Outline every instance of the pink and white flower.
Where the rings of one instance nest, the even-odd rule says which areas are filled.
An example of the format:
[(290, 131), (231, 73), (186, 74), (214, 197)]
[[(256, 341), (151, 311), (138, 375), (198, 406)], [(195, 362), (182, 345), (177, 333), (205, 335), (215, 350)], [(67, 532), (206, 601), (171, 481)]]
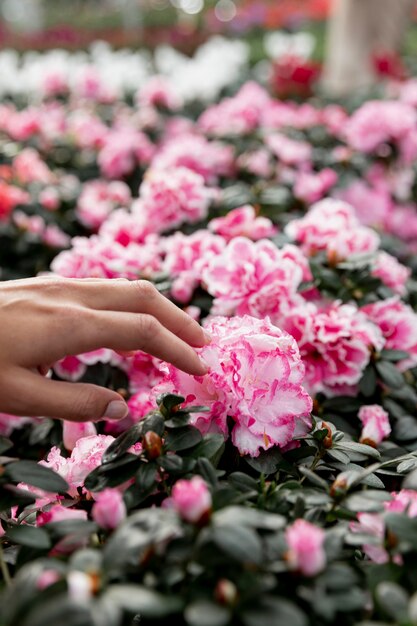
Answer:
[(224, 217), (213, 219), (208, 223), (209, 230), (223, 237), (228, 241), (239, 236), (244, 236), (254, 241), (264, 238), (272, 237), (278, 230), (276, 226), (272, 223), (270, 219), (262, 216), (257, 216), (255, 208), (250, 205), (245, 205), (231, 211)]
[(391, 428), (388, 413), (380, 406), (375, 404), (373, 405), (365, 405), (360, 408), (359, 413), (359, 418), (363, 425), (360, 441), (376, 448), (391, 432)]
[(192, 413), (191, 422), (203, 432), (221, 432), (226, 438), (228, 434), (227, 416), (232, 417), (234, 424), (231, 435), (234, 444), (242, 454), (258, 455), (261, 449), (267, 449), (273, 445), (284, 447), (296, 437), (307, 433), (311, 426), (310, 412), (312, 405), (311, 399), (302, 386), (304, 370), (296, 343), (289, 335), (271, 324), (269, 320), (259, 320), (246, 316), (230, 318), (213, 318), (206, 327), (212, 337), (212, 342), (201, 350), (201, 355), (209, 365), (209, 373), (203, 377), (195, 377), (184, 373), (172, 366), (168, 366), (168, 374), (157, 390), (178, 393), (185, 397), (187, 405), (197, 404), (210, 407), (208, 413)]
[(403, 303), (398, 296), (394, 296), (385, 300), (379, 301), (365, 306), (361, 309), (373, 323), (378, 326), (385, 340), (385, 349), (390, 350), (398, 350), (407, 352), (410, 355), (396, 364), (400, 371), (404, 371), (417, 365), (417, 316), (411, 307)]
[(286, 529), (285, 536), (288, 547), (288, 551), (286, 554), (286, 559), (290, 568), (301, 573), (303, 575), (309, 577), (315, 576), (323, 570), (326, 564), (326, 556), (324, 548), (325, 533), (324, 530), (303, 519), (299, 519)]
[(336, 302), (325, 308), (319, 308), (313, 303), (306, 304), (298, 310), (294, 309), (284, 322), (283, 327), (296, 339), (306, 370), (305, 385), (311, 393), (323, 392), (334, 395), (340, 386), (354, 387), (360, 380), (363, 372), (370, 360), (372, 349), (380, 350), (384, 345), (384, 339), (379, 328), (369, 321), (354, 305), (342, 304)]
[(210, 513), (212, 504), (211, 494), (206, 483), (200, 476), (196, 475), (190, 480), (178, 480), (173, 487), (171, 497), (165, 500), (163, 506), (175, 509), (180, 516), (187, 522), (195, 524), (200, 522)]
[(95, 522), (102, 528), (108, 530), (114, 530), (125, 519), (127, 512), (123, 497), (119, 490), (112, 488), (107, 488), (95, 495), (95, 502), (92, 508), (92, 516)]

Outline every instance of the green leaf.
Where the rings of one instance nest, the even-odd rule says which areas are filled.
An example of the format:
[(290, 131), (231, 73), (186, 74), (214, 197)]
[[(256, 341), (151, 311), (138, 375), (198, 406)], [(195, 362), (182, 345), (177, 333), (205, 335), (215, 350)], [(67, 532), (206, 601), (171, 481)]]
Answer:
[(328, 483), (322, 478), (315, 473), (315, 472), (304, 466), (300, 466), (299, 469), (300, 473), (308, 479), (311, 483), (324, 490), (328, 492), (329, 488)]
[(404, 384), (404, 378), (402, 374), (392, 362), (386, 361), (381, 360), (376, 362), (375, 366), (383, 382), (390, 387), (394, 388), (394, 389), (402, 387)]
[(260, 473), (267, 475), (269, 475), (276, 472), (278, 468), (279, 463), (283, 461), (283, 457), (281, 453), (277, 447), (273, 447), (266, 451), (262, 450), (258, 456), (253, 458), (249, 456), (244, 457), (247, 463), (254, 469)]
[(229, 609), (208, 600), (197, 600), (185, 608), (184, 616), (186, 623), (190, 626), (228, 626), (231, 617), (231, 613)]
[(195, 446), (189, 454), (190, 458), (196, 458), (203, 457), (208, 459), (215, 465), (217, 465), (223, 453), (225, 446), (223, 434), (209, 433)]
[(264, 596), (259, 604), (254, 604), (249, 609), (242, 611), (242, 620), (245, 626), (307, 626), (308, 622), (307, 617), (295, 604), (284, 599)]
[(19, 626), (39, 626), (65, 624), (65, 626), (91, 626), (96, 623), (92, 613), (92, 607), (86, 603), (75, 599), (66, 597), (63, 593), (58, 596), (50, 599), (39, 605), (35, 605), (25, 619), (19, 622)]
[(332, 448), (332, 449), (327, 449), (326, 454), (333, 459), (344, 465), (348, 465), (350, 462), (350, 457), (346, 453), (336, 449)]
[(376, 490), (365, 490), (367, 491), (351, 494), (344, 502), (344, 506), (350, 510), (356, 512), (378, 512), (384, 510), (384, 502), (388, 501), (392, 498), (387, 492)]
[(257, 533), (250, 528), (242, 526), (231, 526), (225, 525), (223, 526), (218, 526), (212, 531), (211, 538), (215, 544), (229, 556), (239, 562), (247, 564), (253, 564), (260, 565), (263, 560), (262, 544), (260, 538)]
[(169, 393), (165, 393), (157, 397), (156, 401), (159, 408), (164, 417), (170, 417), (172, 410), (180, 405), (185, 401), (184, 397), (174, 394)]
[(151, 463), (145, 463), (143, 462), (140, 466), (138, 471), (136, 475), (136, 482), (139, 488), (145, 492), (149, 492), (154, 488), (156, 484), (157, 474), (157, 468), (155, 464)]
[(0, 436), (0, 454), (2, 454), (13, 446), (13, 442), (9, 439), (3, 436)]
[(248, 475), (242, 472), (233, 472), (229, 477), (229, 483), (235, 488), (244, 493), (255, 491), (259, 490), (258, 483), (255, 479)]
[(377, 378), (375, 370), (373, 365), (369, 364), (366, 368), (362, 377), (359, 384), (359, 388), (363, 395), (368, 398), (372, 396), (375, 392), (377, 384)]
[(171, 454), (160, 457), (158, 460), (158, 464), (164, 469), (170, 473), (181, 473), (183, 469), (184, 462), (183, 458), (175, 454)]
[(147, 432), (152, 431), (159, 435), (161, 437), (163, 436), (165, 429), (165, 424), (163, 415), (158, 411), (154, 411), (147, 416), (141, 423), (141, 432), (143, 437)]
[(410, 518), (405, 514), (391, 513), (387, 513), (384, 517), (387, 528), (401, 541), (409, 542), (413, 547), (417, 546), (417, 518)]
[(411, 441), (417, 439), (417, 421), (413, 416), (403, 415), (396, 423), (394, 427), (393, 432), (395, 439), (399, 441)]
[(9, 509), (14, 506), (26, 506), (35, 502), (36, 498), (34, 495), (27, 491), (18, 488), (12, 485), (0, 485), (0, 511), (3, 511)]
[(48, 533), (45, 529), (26, 525), (21, 525), (8, 528), (6, 535), (9, 540), (20, 545), (32, 547), (39, 549), (49, 549), (51, 546), (51, 541)]
[(378, 604), (387, 616), (394, 619), (398, 624), (408, 622), (408, 602), (409, 598), (407, 593), (402, 587), (395, 583), (387, 581), (383, 581), (376, 587), (375, 596)]
[(379, 354), (382, 359), (385, 360), (389, 361), (396, 362), (409, 358), (409, 353), (405, 351), (401, 350), (387, 349), (383, 349)]
[(210, 485), (215, 488), (218, 483), (216, 471), (211, 462), (205, 457), (202, 457), (198, 459), (196, 466), (196, 472), (200, 474), (206, 481)]
[(217, 527), (226, 525), (230, 527), (237, 526), (248, 526), (248, 527), (274, 531), (282, 529), (285, 525), (285, 518), (278, 514), (252, 508), (241, 506), (230, 506), (220, 510), (213, 514), (212, 519), (212, 523)]
[(67, 482), (58, 474), (49, 468), (43, 466), (33, 461), (23, 460), (21, 461), (9, 463), (6, 467), (3, 476), (12, 482), (22, 482), (39, 488), (51, 493), (64, 493), (69, 489)]
[(118, 585), (110, 585), (106, 590), (105, 595), (108, 600), (125, 611), (131, 614), (138, 614), (145, 618), (154, 619), (158, 619), (178, 613), (182, 610), (182, 600), (179, 596), (165, 595), (157, 592), (144, 586), (131, 584), (120, 584)]
[(346, 440), (335, 443), (334, 449), (339, 449), (348, 453), (350, 452), (356, 452), (366, 456), (380, 460), (381, 456), (378, 450), (368, 445), (355, 442), (351, 441), (344, 441)]
[(142, 431), (141, 422), (133, 426), (124, 432), (115, 439), (105, 451), (102, 457), (102, 464), (113, 462), (119, 457), (125, 454), (130, 447), (135, 444), (141, 439)]
[(334, 398), (326, 399), (322, 406), (328, 414), (334, 411), (341, 413), (357, 413), (362, 404), (360, 400), (357, 398), (346, 396), (339, 396)]
[(402, 461), (397, 467), (397, 472), (401, 474), (406, 474), (417, 467), (417, 458), (413, 458), (415, 459), (410, 459)]
[(100, 466), (95, 469), (85, 478), (84, 485), (89, 491), (100, 491), (107, 487), (115, 487), (125, 482), (134, 476), (142, 462), (142, 459), (136, 455), (127, 453), (123, 456), (119, 457), (114, 461)]
[(192, 426), (187, 426), (185, 427), (176, 429), (167, 433), (165, 441), (165, 445), (168, 450), (179, 451), (185, 450), (194, 446), (202, 440), (202, 434), (198, 429)]

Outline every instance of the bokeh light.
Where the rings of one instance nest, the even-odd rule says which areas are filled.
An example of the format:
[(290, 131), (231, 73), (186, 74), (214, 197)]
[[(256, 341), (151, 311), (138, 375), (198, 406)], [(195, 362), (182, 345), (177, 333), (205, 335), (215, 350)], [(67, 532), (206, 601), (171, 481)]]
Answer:
[(215, 11), (215, 15), (218, 20), (223, 22), (227, 22), (233, 20), (237, 13), (236, 4), (231, 0), (219, 0), (216, 5), (214, 11)]

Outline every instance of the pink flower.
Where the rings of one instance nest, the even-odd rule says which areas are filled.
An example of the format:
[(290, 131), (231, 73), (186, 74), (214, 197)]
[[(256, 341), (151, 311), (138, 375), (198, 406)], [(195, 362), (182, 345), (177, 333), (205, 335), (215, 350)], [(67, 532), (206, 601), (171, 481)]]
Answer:
[(224, 251), (210, 261), (202, 276), (208, 292), (215, 297), (212, 313), (229, 315), (234, 313), (238, 315), (248, 314), (257, 317), (271, 316), (274, 321), (281, 319), (291, 308), (302, 303), (304, 299), (296, 292), (302, 280), (304, 269), (292, 258), (286, 255), (286, 247), (280, 250), (269, 240), (261, 240), (255, 243), (246, 238), (236, 237), (230, 241)]
[(212, 318), (207, 328), (213, 338), (211, 344), (201, 350), (201, 355), (211, 368), (204, 378), (190, 376), (169, 365), (168, 374), (157, 390), (178, 393), (185, 397), (187, 405), (195, 404), (208, 406), (210, 411), (206, 413), (192, 413), (191, 422), (203, 432), (220, 432), (228, 436), (227, 416), (231, 416), (235, 422), (232, 431), (232, 440), (241, 453), (257, 457), (261, 449), (267, 449), (272, 445), (285, 446), (296, 437), (305, 434), (311, 426), (310, 413), (312, 404), (311, 399), (302, 387), (304, 370), (296, 343), (289, 335), (271, 324), (269, 320), (259, 320), (246, 316), (230, 318)]
[(312, 154), (312, 147), (309, 143), (292, 139), (281, 133), (277, 133), (273, 134), (267, 135), (266, 140), (267, 145), (275, 156), (284, 164), (295, 166), (302, 165), (310, 162)]
[(0, 180), (0, 222), (5, 222), (9, 220), (14, 208), (19, 205), (30, 203), (30, 195), (16, 186), (10, 185)]
[(294, 195), (307, 204), (311, 204), (321, 199), (326, 193), (337, 181), (338, 177), (336, 172), (330, 168), (326, 168), (318, 173), (301, 172), (297, 177), (294, 187)]
[(96, 436), (97, 432), (95, 425), (91, 422), (72, 422), (65, 420), (63, 422), (63, 442), (64, 446), (67, 450), (72, 451), (76, 445), (77, 441), (83, 437)]
[(42, 190), (39, 195), (39, 200), (43, 207), (50, 211), (56, 211), (59, 207), (61, 202), (60, 195), (57, 189), (51, 186), (52, 187), (47, 187)]
[(14, 171), (16, 176), (20, 182), (26, 184), (34, 182), (46, 184), (54, 183), (54, 175), (36, 150), (32, 148), (25, 148), (14, 158), (13, 165)]
[(376, 405), (370, 405), (362, 406), (359, 411), (359, 418), (363, 425), (363, 427), (360, 439), (361, 443), (365, 443), (374, 447), (377, 447), (391, 432), (391, 428), (388, 414), (381, 406), (374, 404)]
[(305, 383), (310, 393), (325, 392), (333, 395), (340, 385), (354, 386), (360, 381), (362, 374), (370, 359), (372, 349), (381, 350), (384, 344), (384, 340), (378, 327), (368, 321), (366, 316), (360, 313), (355, 305), (341, 304), (336, 302), (322, 310), (312, 303), (306, 304), (298, 310), (294, 309), (283, 323), (283, 327), (295, 338), (299, 347), (301, 356), (306, 367), (306, 378)]
[(185, 133), (168, 140), (162, 147), (153, 160), (151, 166), (154, 169), (170, 171), (174, 168), (183, 167), (195, 172), (203, 177), (206, 183), (216, 183), (219, 176), (230, 176), (233, 172), (234, 152), (232, 146), (226, 145), (219, 142), (209, 141), (205, 137), (190, 133)]
[(174, 279), (171, 291), (172, 296), (179, 302), (185, 303), (189, 302), (196, 287), (200, 284), (203, 272), (211, 259), (221, 253), (225, 246), (225, 240), (221, 237), (213, 234), (206, 230), (199, 230), (188, 236), (180, 232), (177, 232), (163, 241), (163, 247), (166, 254), (162, 268)]
[(411, 307), (403, 303), (397, 296), (388, 299), (364, 306), (362, 310), (373, 323), (378, 326), (385, 340), (385, 349), (392, 350), (399, 350), (408, 352), (409, 357), (403, 360), (399, 361), (396, 365), (402, 372), (417, 365), (417, 316)]
[(80, 519), (87, 520), (87, 512), (83, 510), (77, 509), (73, 509), (58, 504), (53, 506), (48, 510), (40, 513), (37, 517), (36, 522), (37, 526), (41, 526), (45, 524), (53, 522), (57, 522), (65, 520)]
[(98, 156), (98, 162), (100, 169), (104, 176), (113, 179), (122, 178), (131, 173), (137, 164), (148, 164), (152, 157), (154, 152), (154, 146), (145, 134), (134, 130), (130, 127), (125, 127), (121, 128), (116, 128), (108, 132), (104, 140), (104, 144)]
[(86, 226), (96, 231), (117, 206), (126, 206), (130, 204), (131, 198), (130, 188), (123, 181), (113, 181), (109, 182), (102, 180), (94, 180), (84, 184), (76, 209), (76, 214), (79, 220)]
[(411, 132), (415, 129), (417, 122), (417, 115), (414, 109), (407, 104), (400, 102), (379, 100), (381, 101), (368, 101), (355, 112), (345, 126), (345, 132), (348, 144), (358, 151), (367, 153), (374, 152), (384, 143), (395, 142), (401, 142)]
[(160, 170), (148, 170), (140, 189), (140, 193), (143, 209), (149, 220), (156, 224), (158, 232), (173, 228), (183, 223), (194, 223), (206, 218), (211, 198), (211, 191), (205, 186), (203, 177), (196, 173), (184, 167), (177, 167), (168, 171)]
[(217, 136), (244, 135), (253, 131), (257, 128), (261, 121), (264, 109), (270, 103), (271, 99), (267, 91), (254, 82), (247, 82), (234, 97), (223, 99), (220, 103), (207, 108), (201, 116), (198, 122), (199, 126), (205, 133)]
[(385, 510), (389, 512), (398, 513), (406, 513), (408, 517), (413, 518), (417, 517), (417, 491), (404, 489), (399, 492), (395, 492), (391, 493), (392, 499), (385, 503)]
[(113, 530), (126, 518), (126, 507), (121, 493), (117, 489), (107, 488), (102, 491), (95, 496), (95, 502), (92, 508), (92, 516), (95, 522), (102, 528), (108, 530)]
[(52, 469), (62, 476), (68, 483), (70, 487), (68, 493), (73, 496), (77, 495), (77, 487), (83, 487), (86, 476), (94, 469), (100, 465), (103, 453), (114, 440), (114, 437), (103, 435), (94, 435), (78, 439), (69, 458), (63, 457), (60, 451), (56, 446), (52, 448), (47, 457), (46, 461), (41, 461), (40, 464)]
[(325, 533), (323, 529), (319, 528), (307, 521), (302, 519), (297, 519), (293, 524), (286, 529), (285, 536), (288, 547), (286, 558), (291, 569), (298, 571), (304, 576), (313, 577), (324, 569), (326, 562), (326, 555), (324, 549), (324, 545)]
[(88, 237), (76, 237), (72, 239), (72, 248), (57, 255), (51, 264), (52, 271), (62, 276), (76, 278), (127, 278), (132, 279), (147, 278), (160, 269), (159, 245), (156, 240), (147, 239), (142, 246), (131, 242), (127, 247), (106, 237), (96, 236)]
[(362, 512), (357, 514), (358, 522), (350, 522), (350, 530), (354, 533), (366, 534), (375, 539), (375, 543), (370, 543), (362, 545), (362, 550), (371, 561), (378, 564), (383, 564), (389, 561), (389, 555), (387, 551), (383, 546), (385, 533), (385, 524), (382, 516), (378, 513), (364, 513)]
[(383, 251), (379, 251), (373, 265), (372, 275), (380, 279), (385, 285), (389, 287), (397, 294), (401, 296), (405, 295), (407, 291), (406, 284), (411, 275), (411, 269), (402, 264), (393, 256)]
[(182, 105), (182, 100), (179, 94), (176, 92), (174, 87), (167, 78), (161, 75), (154, 75), (140, 88), (137, 97), (137, 102), (140, 107), (154, 106), (158, 107), (162, 107), (169, 110), (178, 110)]
[(288, 236), (299, 243), (306, 255), (313, 255), (323, 249), (339, 260), (345, 259), (354, 254), (374, 253), (380, 244), (378, 235), (371, 229), (361, 226), (352, 207), (346, 203), (328, 198), (314, 204), (309, 211), (303, 218), (291, 221), (284, 230)]
[(35, 420), (35, 418), (26, 417), (22, 417), (11, 415), (4, 413), (0, 413), (0, 435), (5, 437), (9, 437), (15, 429), (19, 429)]
[[(384, 545), (385, 535), (386, 529), (383, 514), (377, 513), (365, 513), (361, 512), (357, 514), (358, 522), (350, 522), (350, 530), (355, 533), (366, 534), (374, 539), (372, 543), (364, 544), (362, 548), (364, 552), (371, 561), (380, 564), (386, 563), (390, 560), (390, 556)], [(408, 517), (413, 518), (417, 517), (417, 492), (403, 489), (399, 492), (391, 492), (391, 500), (384, 502), (384, 508), (386, 512), (402, 514), (406, 513)], [(403, 563), (401, 555), (395, 555), (393, 561), (400, 565)]]
[(269, 151), (265, 148), (261, 148), (250, 152), (243, 152), (237, 159), (236, 163), (238, 167), (256, 176), (263, 178), (269, 178), (273, 171), (271, 156)]
[(272, 237), (279, 230), (273, 224), (269, 218), (256, 215), (255, 207), (249, 205), (245, 205), (229, 212), (226, 216), (214, 219), (209, 222), (208, 227), (211, 231), (216, 233), (224, 237), (228, 241), (235, 237), (241, 236), (245, 236), (255, 241), (264, 238)]
[(378, 228), (383, 228), (392, 209), (392, 199), (390, 194), (386, 189), (369, 186), (364, 180), (354, 180), (350, 185), (342, 190), (338, 190), (334, 195), (338, 198), (354, 207), (356, 215), (362, 224)]
[(212, 502), (211, 494), (206, 483), (200, 476), (196, 475), (190, 480), (178, 480), (173, 487), (172, 492), (172, 496), (164, 501), (164, 506), (175, 509), (180, 516), (186, 521), (190, 523), (199, 523), (210, 513)]
[(52, 569), (44, 569), (38, 577), (36, 581), (36, 588), (42, 591), (42, 590), (55, 583), (61, 579), (61, 574), (59, 571)]
[(53, 370), (58, 376), (64, 380), (75, 382), (81, 378), (85, 373), (87, 369), (86, 365), (82, 363), (78, 357), (74, 356), (67, 356), (53, 365)]

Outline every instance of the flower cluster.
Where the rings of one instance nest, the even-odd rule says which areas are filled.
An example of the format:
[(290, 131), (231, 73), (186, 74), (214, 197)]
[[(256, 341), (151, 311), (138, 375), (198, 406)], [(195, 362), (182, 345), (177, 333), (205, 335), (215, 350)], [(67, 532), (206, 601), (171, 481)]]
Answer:
[(267, 449), (274, 445), (285, 447), (296, 437), (305, 434), (310, 426), (311, 399), (303, 388), (304, 369), (296, 343), (291, 336), (272, 325), (268, 319), (259, 320), (247, 316), (230, 318), (216, 317), (206, 325), (213, 339), (209, 346), (202, 349), (201, 354), (210, 368), (209, 374), (202, 378), (190, 376), (170, 365), (166, 379), (162, 381), (159, 390), (174, 392), (184, 396), (187, 404), (195, 404), (209, 407), (209, 413), (195, 413), (191, 421), (203, 432), (219, 432), (226, 436), (228, 432), (227, 416), (233, 419), (232, 440), (241, 453), (257, 456), (261, 449)]

